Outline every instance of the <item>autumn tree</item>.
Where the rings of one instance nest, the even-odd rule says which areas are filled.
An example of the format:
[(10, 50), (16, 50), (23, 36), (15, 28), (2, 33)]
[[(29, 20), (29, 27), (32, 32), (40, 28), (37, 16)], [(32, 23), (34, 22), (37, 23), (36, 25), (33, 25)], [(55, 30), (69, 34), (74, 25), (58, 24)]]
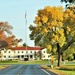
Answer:
[(34, 26), (32, 25), (31, 24), (29, 28), (31, 32), (30, 36), (31, 40), (34, 40), (35, 41), (35, 45), (39, 45), (43, 47), (47, 48), (48, 52), (58, 52), (58, 66), (60, 66), (61, 58), (61, 56), (66, 49), (74, 42), (75, 42), (75, 23), (74, 18), (75, 20), (75, 15), (72, 9), (68, 9), (64, 10), (63, 9), (60, 5), (60, 7), (55, 7), (55, 6), (53, 7), (47, 6), (43, 9), (38, 10), (37, 16), (36, 16), (34, 21), (35, 25)]
[(23, 41), (21, 40), (23, 39), (18, 39), (13, 35), (11, 36), (9, 36), (5, 39), (8, 44), (8, 48), (12, 48), (13, 46), (17, 47), (18, 43)]
[[(4, 46), (5, 47), (5, 45), (6, 45), (6, 47), (8, 47), (9, 48), (13, 46), (17, 46), (18, 43), (22, 41), (22, 39), (17, 39), (14, 35), (12, 35), (12, 31), (11, 30), (14, 28), (11, 25), (10, 26), (8, 22), (0, 22), (0, 44), (1, 45), (0, 48), (2, 48)], [(7, 42), (8, 45), (5, 44)], [(5, 42), (5, 43), (4, 42)], [(4, 45), (3, 45), (4, 44)]]
[[(5, 39), (7, 38), (7, 34), (12, 34), (11, 30), (14, 28), (12, 26), (7, 23), (9, 22), (0, 22), (0, 42), (3, 42), (1, 43), (0, 44), (1, 45), (2, 44), (3, 46), (4, 42), (3, 41), (7, 42), (6, 41)], [(0, 48), (3, 47), (2, 45)], [(6, 44), (6, 46), (7, 46), (7, 45)]]

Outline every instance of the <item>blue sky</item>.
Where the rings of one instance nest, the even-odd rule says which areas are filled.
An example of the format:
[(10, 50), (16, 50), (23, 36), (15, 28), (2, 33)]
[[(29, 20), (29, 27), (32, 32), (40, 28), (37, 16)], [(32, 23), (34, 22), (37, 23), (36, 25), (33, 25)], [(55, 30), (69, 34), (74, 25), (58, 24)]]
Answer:
[[(34, 46), (34, 41), (30, 40), (29, 36), (30, 32), (28, 28), (30, 24), (33, 24), (33, 22), (37, 13), (38, 9), (41, 9), (45, 7), (46, 6), (60, 6), (60, 5), (64, 6), (65, 5), (61, 3), (60, 0), (0, 0), (0, 21), (8, 21), (8, 22), (12, 27), (13, 25), (13, 30), (12, 31), (15, 36), (19, 39), (22, 38), (23, 40), (22, 44), (23, 43), (25, 42), (30, 46)], [(25, 25), (25, 12), (27, 12), (27, 25)]]

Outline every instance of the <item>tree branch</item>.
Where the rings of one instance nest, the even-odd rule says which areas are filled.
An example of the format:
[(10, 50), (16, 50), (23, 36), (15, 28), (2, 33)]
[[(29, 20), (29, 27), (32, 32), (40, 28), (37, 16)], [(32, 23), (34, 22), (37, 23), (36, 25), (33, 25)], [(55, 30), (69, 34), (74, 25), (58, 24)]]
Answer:
[(75, 42), (75, 40), (71, 38), (61, 49), (61, 52), (65, 51), (71, 44)]

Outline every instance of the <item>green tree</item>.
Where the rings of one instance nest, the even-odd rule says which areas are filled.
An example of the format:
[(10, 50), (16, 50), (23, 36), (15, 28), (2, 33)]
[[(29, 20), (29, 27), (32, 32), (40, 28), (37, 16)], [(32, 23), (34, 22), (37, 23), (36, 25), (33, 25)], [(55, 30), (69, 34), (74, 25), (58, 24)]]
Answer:
[(24, 47), (29, 46), (25, 43), (23, 43), (23, 45)]
[(67, 2), (71, 3), (75, 3), (75, 0), (61, 0), (61, 2), (62, 2), (69, 3)]
[(61, 0), (61, 2), (65, 2), (67, 8), (68, 7), (72, 5), (75, 5), (75, 0)]
[(63, 54), (63, 60), (65, 60), (70, 59), (70, 61), (72, 57), (72, 60), (75, 52), (75, 43), (72, 44), (67, 48), (68, 49), (64, 51)]
[(30, 36), (31, 40), (34, 40), (36, 46), (37, 45), (44, 47), (48, 49), (48, 52), (53, 52), (57, 51), (58, 53), (58, 66), (60, 66), (61, 62), (60, 64), (61, 60), (61, 56), (66, 49), (74, 42), (75, 42), (75, 28), (74, 24), (75, 26), (75, 20), (74, 22), (75, 17), (74, 17), (75, 15), (73, 9), (69, 9), (63, 10), (64, 9), (60, 6), (61, 7), (54, 7), (56, 6), (53, 7), (47, 6), (43, 9), (38, 10), (37, 16), (36, 16), (34, 21), (35, 25), (34, 26), (32, 25), (31, 24), (29, 28), (31, 32)]

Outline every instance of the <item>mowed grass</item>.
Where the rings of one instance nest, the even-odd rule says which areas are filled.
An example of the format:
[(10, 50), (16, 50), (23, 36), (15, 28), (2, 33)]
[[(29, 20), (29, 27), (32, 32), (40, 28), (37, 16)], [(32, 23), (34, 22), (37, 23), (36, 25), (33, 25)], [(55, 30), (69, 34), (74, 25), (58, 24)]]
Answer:
[(0, 61), (0, 64), (41, 64), (45, 65), (49, 63), (48, 62), (47, 60), (43, 61), (45, 60), (36, 60), (32, 61)]
[(62, 70), (58, 70), (58, 71), (63, 73), (67, 75), (75, 75), (75, 71), (68, 71)]
[[(75, 75), (75, 64), (67, 64), (63, 65), (60, 69), (62, 69), (57, 71), (62, 72), (68, 75)], [(73, 63), (73, 62), (72, 61), (72, 63)]]
[[(64, 65), (64, 62), (62, 62), (62, 67), (63, 65), (66, 69), (66, 70), (62, 69), (64, 70), (60, 70), (56, 65), (57, 65), (57, 62), (54, 63), (54, 67), (55, 68), (51, 69), (52, 68), (45, 65), (41, 66), (44, 68), (56, 73), (56, 74), (61, 75), (75, 75), (75, 70), (70, 70), (72, 69), (75, 68), (75, 61), (66, 61)], [(69, 70), (67, 70), (67, 66), (68, 68), (69, 66)], [(70, 69), (70, 68), (71, 68), (71, 69)]]

